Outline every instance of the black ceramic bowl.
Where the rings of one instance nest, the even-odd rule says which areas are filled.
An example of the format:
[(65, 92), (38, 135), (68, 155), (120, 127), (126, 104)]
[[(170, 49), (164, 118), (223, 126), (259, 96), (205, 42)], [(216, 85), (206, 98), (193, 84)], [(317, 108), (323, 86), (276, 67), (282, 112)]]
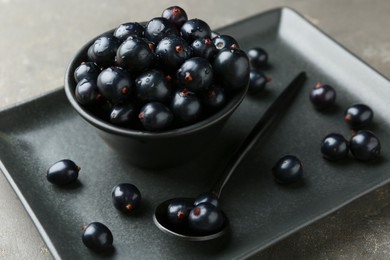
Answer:
[[(131, 163), (137, 166), (145, 168), (161, 169), (175, 166), (186, 162), (192, 159), (210, 144), (212, 140), (220, 131), (230, 116), (240, 104), (244, 98), (247, 92), (248, 86), (238, 91), (221, 110), (207, 118), (194, 124), (184, 127), (157, 133), (130, 129), (117, 126), (105, 121), (101, 119), (78, 103), (75, 97), (75, 91), (76, 83), (74, 77), (74, 70), (79, 66), (82, 61), (85, 61), (88, 48), (94, 42), (95, 38), (83, 46), (76, 54), (72, 60), (66, 71), (65, 78), (65, 90), (67, 98), (73, 107), (79, 114), (84, 119), (94, 127), (100, 136), (112, 149)], [(113, 32), (114, 30), (105, 33)]]

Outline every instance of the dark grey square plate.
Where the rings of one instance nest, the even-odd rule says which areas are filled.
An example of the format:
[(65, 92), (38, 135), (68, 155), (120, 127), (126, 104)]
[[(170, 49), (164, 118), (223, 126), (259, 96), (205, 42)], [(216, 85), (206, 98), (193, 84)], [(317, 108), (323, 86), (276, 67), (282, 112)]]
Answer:
[[(54, 256), (66, 259), (87, 259), (99, 256), (84, 247), (81, 241), (81, 226), (93, 221), (102, 221), (113, 231), (115, 251), (108, 256), (116, 259), (207, 258), (240, 258), (249, 256), (370, 191), (390, 181), (389, 119), (390, 82), (325, 35), (293, 10), (284, 8), (269, 11), (221, 29), (217, 32), (236, 36), (243, 49), (262, 45), (270, 54), (270, 67), (264, 72), (273, 78), (266, 91), (254, 97), (247, 97), (221, 133), (200, 156), (177, 168), (163, 171), (148, 171), (136, 168), (121, 159), (109, 149), (95, 133), (75, 112), (68, 103), (62, 89), (1, 112), (0, 140), (1, 168), (25, 206)], [(222, 194), (223, 207), (231, 222), (231, 233), (224, 238), (208, 242), (188, 242), (180, 241), (163, 233), (154, 226), (152, 219), (154, 207), (166, 199), (177, 196), (190, 197), (209, 188), (229, 157), (267, 107), (294, 76), (301, 70), (305, 70), (309, 77), (299, 97), (272, 133), (258, 143), (240, 166)], [(320, 154), (319, 147), (322, 137), (331, 132), (340, 132), (348, 138), (351, 134), (343, 120), (343, 110), (349, 105), (362, 102), (370, 105), (376, 114), (371, 128), (382, 140), (382, 158), (374, 163), (361, 163), (351, 157), (344, 161), (335, 163), (324, 160)], [(278, 158), (286, 154), (296, 154), (305, 164), (304, 181), (296, 185), (282, 186), (275, 184), (271, 174), (271, 167)], [(124, 216), (114, 209), (111, 202), (111, 188), (121, 182), (130, 182), (139, 187), (143, 196), (143, 205), (133, 216)], [(45, 174), (48, 167), (56, 161), (65, 158), (74, 159), (82, 168), (78, 184), (67, 188), (58, 188), (47, 182)], [(336, 88), (338, 96), (337, 107), (333, 112), (319, 113), (313, 109), (308, 98), (308, 91), (318, 81), (331, 84)]]

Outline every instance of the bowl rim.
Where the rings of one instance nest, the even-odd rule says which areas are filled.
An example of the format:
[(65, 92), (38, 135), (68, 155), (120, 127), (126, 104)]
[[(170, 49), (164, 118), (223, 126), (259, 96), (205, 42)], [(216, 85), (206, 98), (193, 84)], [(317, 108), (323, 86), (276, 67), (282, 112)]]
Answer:
[(85, 57), (87, 51), (90, 45), (99, 37), (104, 35), (113, 33), (116, 28), (114, 28), (94, 37), (83, 45), (72, 58), (71, 61), (66, 70), (64, 80), (64, 87), (67, 98), (70, 103), (79, 115), (87, 121), (99, 129), (112, 134), (128, 137), (151, 139), (155, 139), (168, 138), (189, 135), (193, 133), (202, 131), (210, 126), (218, 123), (231, 115), (243, 101), (246, 95), (249, 86), (249, 82), (245, 87), (237, 91), (235, 94), (223, 108), (210, 116), (200, 121), (190, 125), (168, 130), (167, 131), (157, 132), (136, 130), (115, 125), (105, 121), (99, 118), (92, 113), (88, 112), (82, 105), (77, 102), (74, 91), (76, 84), (73, 72), (81, 63), (83, 55)]

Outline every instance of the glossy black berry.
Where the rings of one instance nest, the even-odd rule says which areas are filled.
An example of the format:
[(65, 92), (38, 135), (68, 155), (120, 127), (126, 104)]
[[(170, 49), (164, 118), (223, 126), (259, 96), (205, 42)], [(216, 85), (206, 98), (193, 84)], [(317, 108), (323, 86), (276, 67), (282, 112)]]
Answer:
[(199, 57), (194, 57), (185, 61), (178, 70), (176, 75), (178, 83), (179, 88), (188, 90), (193, 92), (198, 93), (205, 91), (210, 87), (213, 81), (213, 70), (212, 66), (207, 59)]
[(158, 101), (163, 103), (167, 102), (170, 98), (171, 94), (171, 86), (170, 81), (166, 79), (166, 75), (162, 72), (158, 70), (150, 70), (140, 75), (135, 79), (135, 83), (136, 93), (137, 97), (140, 102), (145, 103), (153, 101)]
[(173, 119), (173, 115), (169, 108), (159, 102), (149, 102), (142, 107), (138, 116), (139, 120), (141, 121), (142, 125), (146, 130), (151, 131), (161, 131), (170, 127), (172, 123)]
[(92, 250), (97, 252), (101, 252), (109, 250), (112, 248), (113, 240), (113, 236), (109, 228), (103, 224), (99, 222), (93, 222), (82, 228), (83, 230), (82, 237), (82, 241), (86, 247)]
[(195, 57), (202, 57), (210, 61), (212, 61), (218, 51), (214, 44), (213, 43), (209, 38), (198, 38), (193, 41), (191, 45), (192, 51), (192, 55)]
[(227, 96), (226, 98), (225, 90), (221, 87), (214, 85), (213, 85), (203, 94), (202, 99), (202, 104), (208, 109), (215, 111), (219, 109), (224, 106), (224, 105), (227, 101)]
[(134, 210), (138, 208), (141, 202), (141, 194), (139, 190), (135, 185), (128, 183), (123, 183), (116, 185), (112, 190), (112, 201), (116, 209), (122, 212), (126, 213), (130, 213)]
[(314, 107), (318, 110), (323, 110), (328, 109), (334, 106), (336, 99), (336, 92), (332, 86), (325, 84), (317, 83), (310, 91), (310, 100)]
[(97, 81), (97, 86), (100, 93), (106, 98), (114, 103), (117, 103), (125, 101), (129, 99), (134, 87), (134, 84), (130, 76), (127, 72), (122, 69), (118, 67), (110, 67), (103, 70), (99, 75)]
[(232, 36), (228, 35), (218, 35), (212, 39), (212, 41), (217, 50), (230, 49), (234, 49), (239, 48), (239, 45), (237, 41)]
[(116, 56), (116, 64), (129, 72), (133, 74), (141, 72), (151, 67), (155, 60), (155, 57), (153, 52), (150, 48), (147, 42), (143, 39), (139, 37), (134, 36), (130, 36), (120, 45), (117, 51)]
[(219, 52), (216, 56), (213, 63), (214, 74), (221, 86), (222, 86), (229, 91), (236, 91), (246, 87), (249, 83), (250, 70), (249, 66), (249, 62), (246, 53), (239, 49), (226, 49)]
[(251, 69), (250, 72), (250, 76), (248, 92), (252, 94), (257, 93), (261, 91), (266, 87), (267, 83), (271, 81), (272, 79), (271, 77), (267, 77), (263, 72), (257, 69)]
[(135, 120), (136, 113), (134, 105), (130, 103), (119, 103), (114, 105), (111, 111), (110, 116), (110, 122), (117, 125), (128, 125), (132, 124)]
[(157, 17), (152, 19), (147, 23), (145, 27), (144, 36), (149, 40), (157, 44), (164, 38), (170, 35), (179, 35), (179, 33), (175, 26), (175, 25), (165, 18), (161, 17)]
[(191, 57), (191, 48), (185, 40), (180, 37), (173, 35), (166, 37), (161, 40), (156, 47), (155, 52), (159, 63), (161, 68), (162, 69), (168, 72), (173, 72), (177, 70), (184, 61)]
[(87, 53), (88, 59), (88, 60), (96, 63), (100, 66), (110, 66), (114, 65), (116, 52), (120, 44), (120, 41), (115, 37), (111, 34), (107, 34), (97, 38), (94, 42), (89, 48)]
[(370, 161), (375, 159), (380, 156), (381, 148), (380, 140), (378, 138), (373, 132), (366, 130), (360, 130), (355, 133), (352, 137), (350, 141), (350, 148), (351, 152), (355, 158), (361, 161)]
[(83, 62), (75, 69), (74, 74), (75, 81), (78, 82), (82, 80), (83, 79), (96, 80), (98, 76), (101, 71), (97, 64), (94, 62)]
[(172, 111), (175, 115), (175, 119), (182, 123), (187, 124), (195, 122), (199, 120), (202, 114), (202, 106), (198, 96), (194, 93), (185, 89), (183, 90), (176, 91), (172, 100), (172, 106), (171, 104)]
[(84, 79), (83, 79), (77, 83), (75, 90), (75, 95), (76, 99), (80, 104), (85, 105), (93, 104), (98, 102), (101, 98), (102, 97), (98, 90), (96, 80)]
[(368, 106), (364, 104), (356, 104), (347, 108), (344, 113), (344, 119), (348, 125), (350, 129), (355, 130), (360, 130), (366, 127), (372, 122), (373, 116), (373, 110)]
[(190, 19), (185, 22), (180, 29), (181, 36), (189, 43), (192, 43), (195, 39), (200, 38), (211, 38), (211, 30), (208, 24), (204, 21), (200, 19)]
[(188, 223), (188, 219), (190, 212), (194, 205), (187, 200), (185, 199), (173, 199), (169, 204), (167, 208), (167, 219), (172, 226), (178, 228), (182, 227), (186, 227)]
[(329, 134), (322, 140), (321, 145), (321, 152), (324, 158), (331, 160), (338, 160), (346, 158), (348, 154), (349, 150), (349, 146), (348, 141), (340, 134), (336, 133), (332, 133), (330, 134)]
[(212, 234), (221, 230), (226, 220), (221, 210), (212, 204), (205, 202), (199, 204), (192, 209), (189, 215), (189, 219), (188, 220), (190, 229), (195, 233), (205, 235)]
[(279, 159), (275, 164), (272, 169), (273, 174), (275, 179), (278, 183), (285, 184), (292, 183), (297, 181), (301, 179), (303, 174), (303, 164), (296, 156), (290, 155), (286, 155)]
[(202, 193), (195, 198), (193, 205), (196, 206), (200, 204), (205, 202), (210, 203), (216, 207), (219, 207), (219, 198), (215, 193), (211, 192), (205, 192), (203, 193)]
[(259, 47), (255, 47), (248, 50), (247, 53), (249, 60), (250, 63), (253, 68), (260, 69), (266, 67), (268, 63), (268, 53), (263, 49)]
[(172, 6), (167, 8), (163, 11), (161, 16), (169, 21), (176, 26), (177, 29), (181, 29), (180, 28), (188, 19), (187, 15), (184, 9), (178, 6)]
[(58, 185), (66, 185), (76, 181), (77, 180), (80, 169), (81, 168), (77, 165), (71, 160), (67, 159), (63, 159), (55, 163), (52, 166), (51, 165), (47, 171), (47, 180), (52, 183)]
[(129, 36), (134, 36), (143, 37), (144, 29), (144, 27), (138, 23), (136, 22), (128, 22), (130, 23), (125, 23), (120, 25), (120, 26), (115, 29), (114, 34), (113, 32), (114, 37), (118, 38), (121, 42), (125, 41)]

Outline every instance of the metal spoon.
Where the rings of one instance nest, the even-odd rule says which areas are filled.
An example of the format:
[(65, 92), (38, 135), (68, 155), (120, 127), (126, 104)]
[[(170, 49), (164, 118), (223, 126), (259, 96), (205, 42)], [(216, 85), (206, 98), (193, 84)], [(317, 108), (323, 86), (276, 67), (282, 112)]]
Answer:
[[(217, 181), (211, 189), (211, 192), (220, 197), (222, 191), (224, 187), (237, 167), (246, 155), (251, 149), (270, 127), (275, 120), (279, 117), (296, 95), (306, 79), (306, 73), (301, 71), (278, 97), (265, 112), (261, 118), (231, 158)], [(177, 230), (172, 228), (167, 218), (167, 208), (171, 201), (179, 198), (175, 198), (163, 202), (156, 207), (153, 219), (156, 226), (165, 233), (175, 236), (183, 240), (192, 241), (202, 241), (214, 239), (224, 235), (227, 231), (229, 226), (229, 222), (226, 214), (222, 212), (225, 218), (224, 224), (220, 230), (214, 233), (206, 235), (200, 235), (194, 234), (189, 230)], [(192, 203), (195, 198), (180, 198), (187, 200)]]

